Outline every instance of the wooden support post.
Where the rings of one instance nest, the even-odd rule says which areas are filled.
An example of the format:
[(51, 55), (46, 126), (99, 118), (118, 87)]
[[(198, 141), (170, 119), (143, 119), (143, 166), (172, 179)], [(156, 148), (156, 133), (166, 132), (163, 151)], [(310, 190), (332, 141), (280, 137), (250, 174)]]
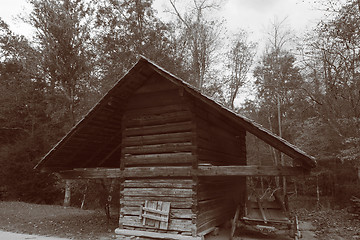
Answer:
[(121, 201), (123, 198), (124, 183), (125, 179), (124, 178), (120, 178), (120, 187), (119, 192), (120, 190), (119, 201), (120, 201), (119, 206), (120, 206), (119, 209), (119, 227), (117, 228), (122, 229), (123, 229), (122, 217), (123, 217), (122, 213), (123, 203)]
[(64, 207), (68, 207), (70, 206), (71, 196), (71, 181), (70, 179), (66, 179), (65, 186), (65, 192), (64, 203)]
[(88, 188), (90, 181), (90, 179), (88, 179), (84, 190), (83, 197), (81, 205), (81, 209), (84, 209), (86, 196), (87, 194)]

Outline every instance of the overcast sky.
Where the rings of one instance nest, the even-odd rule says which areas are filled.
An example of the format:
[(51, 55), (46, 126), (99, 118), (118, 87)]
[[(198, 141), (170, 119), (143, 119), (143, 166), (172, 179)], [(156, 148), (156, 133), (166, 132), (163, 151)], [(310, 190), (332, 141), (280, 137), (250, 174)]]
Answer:
[[(259, 36), (266, 31), (269, 21), (274, 19), (275, 16), (280, 20), (287, 17), (287, 22), (298, 34), (310, 28), (321, 18), (322, 14), (320, 11), (315, 10), (314, 1), (306, 0), (223, 0), (224, 4), (221, 11), (221, 16), (226, 19), (228, 27), (230, 31), (235, 31), (239, 28), (245, 29), (254, 33), (255, 36)], [(14, 19), (20, 12), (29, 12), (31, 9), (25, 0), (0, 0), (0, 17), (4, 19), (11, 27), (16, 32), (22, 34), (31, 34), (30, 30), (23, 24), (17, 23)], [(168, 0), (154, 0), (154, 6), (158, 11), (160, 15), (164, 16), (163, 10), (167, 7), (169, 7)], [(181, 4), (181, 0), (177, 1)]]
[[(286, 16), (287, 18), (286, 22), (296, 34), (300, 34), (307, 30), (312, 28), (319, 21), (323, 15), (323, 12), (316, 10), (318, 7), (314, 5), (316, 1), (306, 0), (223, 0), (224, 4), (221, 10), (221, 16), (226, 20), (228, 29), (232, 32), (236, 32), (237, 29), (241, 28), (253, 33), (257, 38), (261, 38), (262, 34), (267, 31), (270, 22), (276, 18), (279, 20), (283, 20)], [(154, 5), (159, 12), (161, 17), (161, 13), (166, 7), (171, 8), (167, 0), (155, 0)], [(185, 0), (177, 0), (179, 3)]]
[[(264, 36), (269, 28), (270, 21), (274, 21), (274, 18), (281, 20), (287, 17), (286, 23), (294, 31), (297, 36), (301, 36), (305, 31), (312, 29), (322, 16), (322, 12), (318, 11), (313, 4), (316, 1), (310, 0), (223, 0), (224, 4), (221, 10), (220, 16), (226, 20), (229, 32), (236, 32), (239, 28), (244, 29), (252, 33), (252, 41), (258, 42), (259, 47), (264, 44)], [(25, 0), (0, 0), (0, 17), (8, 23), (14, 32), (30, 37), (32, 33), (31, 29), (24, 24), (19, 23), (20, 21), (15, 19), (21, 13), (28, 13), (32, 10)], [(167, 14), (163, 11), (170, 8), (168, 0), (154, 0), (154, 6), (157, 10), (161, 18), (166, 18)], [(176, 0), (179, 2), (184, 2), (184, 0)]]

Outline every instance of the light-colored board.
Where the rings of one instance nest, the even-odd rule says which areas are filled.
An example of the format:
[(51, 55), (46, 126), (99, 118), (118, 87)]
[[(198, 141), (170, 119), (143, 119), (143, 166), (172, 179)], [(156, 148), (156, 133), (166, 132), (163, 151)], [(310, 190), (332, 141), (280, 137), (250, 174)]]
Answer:
[[(191, 231), (191, 228), (193, 225), (191, 221), (192, 220), (178, 219), (170, 219), (169, 225), (168, 228), (169, 230), (186, 231)], [(119, 218), (121, 219), (119, 220), (122, 225), (127, 226), (141, 228), (145, 229), (148, 228), (152, 229), (156, 229), (155, 227), (149, 226), (144, 226), (141, 221), (140, 221), (138, 216), (124, 216)]]
[(180, 180), (174, 179), (145, 179), (143, 180), (125, 180), (124, 183), (124, 187), (135, 188), (178, 188), (183, 189), (181, 188), (188, 189), (192, 189), (194, 185), (195, 184), (193, 180), (189, 179), (178, 179)]
[[(172, 219), (178, 219), (176, 218), (183, 219), (191, 219), (195, 216), (190, 208), (181, 209), (177, 209), (172, 207), (173, 203), (171, 203), (171, 210), (170, 215)], [(139, 214), (139, 207), (137, 206), (125, 206), (121, 208), (121, 213), (124, 215), (138, 216)]]
[(116, 234), (128, 236), (143, 237), (145, 237), (157, 239), (179, 240), (204, 240), (204, 238), (202, 237), (197, 237), (187, 236), (179, 234), (162, 233), (156, 232), (143, 231), (137, 230), (133, 230), (123, 229), (117, 228), (115, 231)]
[(187, 202), (191, 203), (193, 199), (194, 198), (189, 198), (173, 196), (172, 197), (168, 196), (161, 197), (157, 196), (126, 196), (126, 195), (122, 197), (122, 200), (127, 201), (145, 201), (143, 200), (157, 201), (161, 200), (169, 202), (180, 202), (184, 203)]
[(144, 197), (148, 196), (165, 197), (175, 197), (188, 198), (192, 197), (193, 193), (193, 189), (188, 189), (168, 188), (124, 188), (124, 190), (120, 192), (125, 196), (144, 196)]
[[(191, 209), (192, 205), (193, 207), (192, 199), (186, 199), (186, 201), (182, 201), (185, 199), (181, 198), (176, 199), (172, 198), (170, 199), (171, 203), (171, 208), (174, 209)], [(135, 207), (139, 210), (139, 206), (144, 203), (144, 198), (131, 198), (128, 197), (120, 199), (121, 208), (130, 207)], [(152, 197), (146, 199), (153, 200), (159, 200), (159, 198), (150, 198)], [(162, 198), (160, 199), (165, 201), (165, 199)], [(171, 200), (178, 200), (179, 201), (172, 201)]]

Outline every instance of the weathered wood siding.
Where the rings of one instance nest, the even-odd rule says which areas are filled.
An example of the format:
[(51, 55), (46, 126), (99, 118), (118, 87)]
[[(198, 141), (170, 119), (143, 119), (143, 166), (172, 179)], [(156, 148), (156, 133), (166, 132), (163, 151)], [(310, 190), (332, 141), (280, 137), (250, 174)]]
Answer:
[[(155, 78), (139, 89), (129, 100), (122, 121), (123, 130), (120, 168), (156, 167), (173, 166), (191, 166), (195, 168), (202, 164), (209, 164), (218, 166), (237, 165), (246, 165), (245, 131), (235, 126), (224, 117), (211, 109), (205, 104), (195, 99), (171, 83)], [(140, 207), (146, 200), (171, 202), (170, 219), (167, 232), (174, 232), (190, 235), (198, 235), (220, 225), (233, 216), (237, 205), (243, 201), (245, 186), (245, 178), (239, 177), (206, 177), (178, 178), (174, 177), (162, 178), (143, 178), (139, 176), (134, 176), (123, 180), (121, 191), (121, 201), (120, 224), (123, 228), (159, 231), (165, 231), (142, 225), (142, 219), (139, 219)]]
[[(192, 143), (193, 133), (192, 115), (181, 91), (173, 84), (154, 78), (139, 89), (129, 100), (123, 117), (122, 156), (120, 165), (122, 169), (129, 168), (165, 166), (192, 166), (195, 158), (193, 151), (194, 147)], [(134, 176), (123, 180), (121, 190), (120, 226), (130, 229), (157, 231), (163, 231), (150, 226), (144, 226), (139, 218), (140, 212), (139, 205), (144, 204), (145, 200), (170, 202), (170, 219), (167, 232), (172, 233), (180, 233), (189, 235), (195, 231), (195, 215), (192, 208), (194, 200), (194, 181), (190, 178), (142, 178), (142, 176)]]
[[(197, 146), (197, 155), (199, 164), (207, 164), (220, 166), (235, 165), (246, 165), (246, 159), (245, 130), (235, 126), (228, 120), (216, 112), (210, 110), (206, 105), (198, 101), (193, 103), (192, 110), (195, 116), (196, 128), (197, 136), (196, 140)], [(237, 205), (243, 203), (245, 199), (245, 177), (199, 177), (196, 185), (197, 191), (197, 222), (196, 220), (197, 233), (201, 233), (206, 232), (210, 229), (223, 223), (227, 220), (233, 217)]]

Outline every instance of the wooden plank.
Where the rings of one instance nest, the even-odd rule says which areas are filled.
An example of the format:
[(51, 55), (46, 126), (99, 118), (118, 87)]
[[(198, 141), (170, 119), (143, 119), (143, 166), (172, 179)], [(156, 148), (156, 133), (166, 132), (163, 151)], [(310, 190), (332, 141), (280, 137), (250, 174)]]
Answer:
[[(185, 231), (190, 231), (192, 226), (192, 224), (191, 220), (181, 219), (171, 219), (169, 223), (168, 229), (170, 230)], [(123, 225), (124, 226), (128, 226), (132, 227), (145, 228), (156, 229), (156, 227), (154, 226), (144, 226), (137, 216), (124, 216), (119, 220)]]
[(168, 229), (169, 220), (170, 216), (170, 204), (172, 203), (168, 202), (162, 202), (162, 203), (160, 207), (161, 211), (166, 212), (167, 212), (166, 219), (166, 221), (164, 222), (160, 222), (160, 229)]
[(142, 136), (126, 137), (123, 141), (123, 146), (127, 147), (130, 146), (139, 146), (156, 144), (167, 143), (176, 143), (189, 142), (191, 141), (192, 133), (190, 132), (184, 132), (180, 133), (172, 133), (166, 134), (148, 135)]
[(186, 235), (176, 234), (165, 233), (151, 232), (147, 231), (133, 230), (123, 229), (117, 228), (116, 230), (115, 228), (115, 233), (119, 235), (131, 236), (140, 237), (145, 237), (159, 239), (179, 240), (203, 240), (203, 238), (202, 237), (184, 236)]
[[(156, 221), (154, 221), (154, 219), (143, 217), (142, 218), (142, 225), (147, 226), (155, 227), (156, 229)], [(155, 208), (156, 206), (156, 202), (154, 201), (150, 201), (146, 200), (145, 203), (145, 207), (153, 208), (155, 204)], [(142, 215), (142, 216), (147, 215), (147, 211), (144, 211)]]
[(200, 166), (197, 173), (200, 176), (288, 176), (299, 175), (304, 174), (304, 169), (301, 167), (297, 167), (275, 166)]
[(147, 207), (142, 207), (143, 209), (144, 210), (150, 213), (154, 213), (162, 215), (168, 215), (168, 212), (161, 210), (151, 208)]
[(124, 159), (125, 163), (126, 166), (135, 165), (174, 165), (178, 164), (189, 165), (192, 163), (194, 156), (193, 157), (191, 153), (170, 153), (172, 154), (165, 153), (161, 153), (163, 154), (152, 154), (144, 155), (132, 156), (128, 156)]
[(117, 168), (105, 168), (83, 169), (78, 169), (59, 172), (60, 176), (66, 179), (79, 178), (136, 178), (159, 177), (190, 177), (195, 175), (202, 176), (286, 176), (299, 175), (307, 173), (302, 167), (270, 166), (199, 166), (198, 169), (192, 169), (192, 167), (182, 166), (169, 166), (165, 167), (160, 166), (156, 167), (129, 167), (121, 171)]
[(155, 187), (162, 188), (177, 188), (192, 189), (194, 185), (194, 184), (193, 180), (187, 179), (178, 179), (180, 180), (174, 179), (146, 179), (144, 180), (125, 180), (124, 185), (125, 187), (138, 188), (157, 188)]
[(90, 169), (85, 168), (81, 169), (67, 170), (59, 172), (59, 174), (62, 178), (67, 179), (90, 178), (88, 179), (95, 178), (120, 178), (121, 176), (120, 169), (118, 168), (92, 168)]
[[(142, 214), (143, 218), (155, 220), (165, 222), (166, 222), (169, 220), (165, 217), (161, 217), (145, 213)], [(158, 228), (158, 226), (154, 226), (157, 228)]]
[[(183, 219), (192, 219), (193, 216), (194, 218), (194, 214), (190, 208), (174, 208), (173, 205), (172, 207), (173, 203), (171, 203), (171, 209), (170, 214), (172, 219), (178, 219), (176, 218)], [(125, 206), (123, 207), (122, 207), (120, 212), (124, 215), (127, 215), (138, 216), (140, 211), (139, 210), (139, 206)]]
[(157, 196), (132, 196), (124, 195), (121, 200), (124, 200), (125, 202), (134, 201), (142, 201), (142, 203), (146, 200), (154, 201), (158, 201), (160, 200), (169, 202), (173, 203), (174, 202), (187, 202), (191, 203), (193, 199), (191, 198), (186, 197), (170, 196), (165, 196), (161, 197)]
[(128, 127), (132, 127), (147, 126), (164, 124), (169, 123), (181, 122), (188, 121), (191, 119), (191, 115), (189, 111), (185, 110), (182, 111), (166, 113), (159, 114), (134, 116), (130, 117), (125, 117), (124, 120), (126, 126)]
[(192, 169), (189, 167), (170, 166), (168, 167), (159, 166), (157, 167), (129, 167), (125, 169), (123, 173), (125, 178), (129, 178), (134, 177), (138, 178), (157, 177), (171, 177), (180, 176), (178, 177), (184, 176), (184, 177), (188, 176), (192, 176)]
[(134, 155), (153, 154), (170, 153), (187, 152), (191, 152), (194, 147), (190, 142), (187, 142), (183, 143), (168, 143), (152, 145), (126, 147), (121, 150), (126, 154)]
[(125, 131), (125, 135), (128, 136), (135, 136), (150, 135), (157, 134), (170, 133), (189, 132), (192, 128), (191, 122), (182, 122), (178, 123), (172, 123), (160, 125), (149, 126), (133, 128), (126, 128)]
[[(166, 201), (171, 201), (171, 208), (174, 209), (191, 209), (192, 205), (193, 207), (192, 198), (188, 199), (180, 198), (168, 198), (168, 200), (163, 198), (160, 199)], [(135, 207), (138, 209), (140, 205), (144, 203), (144, 199), (143, 197), (139, 198), (131, 197), (124, 197), (120, 199), (121, 208), (130, 207)], [(154, 198), (150, 197), (146, 199), (153, 200), (159, 200), (159, 198)], [(178, 201), (173, 201), (173, 200), (177, 200)]]
[(164, 197), (169, 196), (180, 197), (184, 198), (191, 197), (193, 193), (192, 189), (187, 189), (167, 188), (125, 188), (121, 193), (125, 196), (153, 196)]

